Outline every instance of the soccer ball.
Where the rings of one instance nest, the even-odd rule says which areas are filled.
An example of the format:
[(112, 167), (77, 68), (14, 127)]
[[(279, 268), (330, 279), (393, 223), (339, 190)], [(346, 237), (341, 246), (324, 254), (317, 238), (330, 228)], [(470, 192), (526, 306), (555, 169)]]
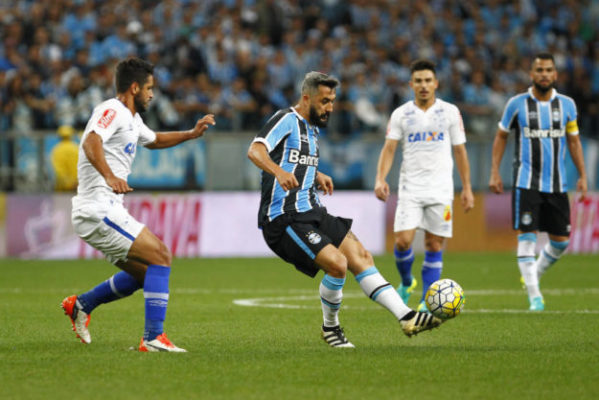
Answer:
[(425, 298), (426, 305), (431, 313), (435, 316), (442, 319), (449, 319), (455, 317), (460, 313), (465, 301), (465, 297), (464, 292), (460, 285), (451, 279), (441, 279), (431, 284), (427, 291)]

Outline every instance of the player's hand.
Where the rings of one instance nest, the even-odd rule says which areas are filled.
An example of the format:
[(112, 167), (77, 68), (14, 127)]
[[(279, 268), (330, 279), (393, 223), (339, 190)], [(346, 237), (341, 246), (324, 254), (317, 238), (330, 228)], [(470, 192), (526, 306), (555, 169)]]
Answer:
[(474, 206), (474, 197), (471, 189), (463, 189), (461, 195), (461, 204), (463, 208), (466, 213), (471, 210)]
[(577, 182), (576, 189), (580, 194), (578, 201), (582, 201), (586, 200), (587, 196), (587, 190), (588, 190), (586, 178), (580, 177)]
[(375, 192), (376, 197), (380, 200), (384, 202), (388, 199), (390, 192), (389, 186), (387, 182), (383, 180), (377, 180), (375, 184), (374, 192)]
[(112, 189), (114, 193), (118, 194), (122, 194), (133, 191), (134, 190), (130, 187), (129, 187), (128, 183), (124, 180), (115, 176), (113, 176), (106, 179), (106, 182), (111, 189)]
[(280, 186), (286, 191), (293, 189), (299, 186), (299, 184), (294, 174), (288, 172), (281, 169), (281, 171), (275, 176)]
[(328, 195), (326, 194), (332, 195), (334, 187), (332, 178), (329, 176), (320, 172), (317, 172), (316, 177), (316, 181), (319, 189), (323, 190), (324, 195)]
[(499, 194), (503, 192), (503, 184), (500, 176), (498, 172), (494, 173), (492, 171), (491, 176), (489, 182), (489, 186), (490, 190), (494, 193)]
[(215, 125), (215, 121), (214, 116), (213, 114), (207, 114), (196, 122), (196, 124), (192, 130), (191, 129), (191, 134), (193, 138), (201, 137), (209, 127)]

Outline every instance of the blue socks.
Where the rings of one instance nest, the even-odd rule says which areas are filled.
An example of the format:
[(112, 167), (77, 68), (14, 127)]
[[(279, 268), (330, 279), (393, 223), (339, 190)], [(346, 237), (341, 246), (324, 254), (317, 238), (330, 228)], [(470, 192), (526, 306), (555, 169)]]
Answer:
[(140, 284), (129, 274), (124, 271), (121, 271), (111, 277), (87, 292), (77, 296), (77, 300), (81, 305), (84, 312), (88, 314), (99, 305), (104, 303), (108, 303), (121, 298), (126, 297), (132, 294), (137, 290), (141, 288)]
[(399, 251), (396, 247), (394, 250), (396, 266), (402, 280), (402, 285), (405, 287), (409, 287), (412, 283), (412, 275), (411, 271), (414, 260), (414, 253), (411, 247), (405, 251)]
[(149, 265), (146, 272), (144, 283), (145, 313), (145, 321), (144, 340), (153, 340), (159, 335), (163, 333), (163, 323), (165, 319), (169, 296), (169, 283), (170, 269), (168, 266), (154, 265)]
[(443, 265), (442, 258), (442, 251), (432, 252), (426, 251), (422, 269), (423, 291), (421, 301), (424, 301), (425, 296), (429, 286), (434, 282), (440, 279), (441, 274)]

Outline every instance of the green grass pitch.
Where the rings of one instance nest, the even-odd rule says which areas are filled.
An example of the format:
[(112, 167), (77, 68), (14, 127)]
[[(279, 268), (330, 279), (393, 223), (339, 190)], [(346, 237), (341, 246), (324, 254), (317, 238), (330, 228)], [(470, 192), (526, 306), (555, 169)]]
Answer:
[[(443, 276), (457, 280), (467, 293), (464, 313), (438, 328), (410, 339), (404, 336), (392, 315), (365, 297), (352, 277), (347, 280), (340, 318), (348, 337), (357, 349), (331, 349), (318, 337), (322, 316), (317, 290), (321, 275), (312, 281), (278, 259), (209, 259), (175, 260), (171, 280), (171, 297), (165, 328), (175, 344), (188, 349), (188, 354), (146, 354), (128, 349), (137, 346), (143, 329), (143, 298), (140, 291), (129, 298), (101, 306), (93, 312), (90, 327), (93, 342), (88, 346), (78, 342), (58, 304), (65, 296), (87, 290), (117, 271), (105, 261), (36, 261), (0, 260), (0, 399), (455, 399), (599, 399), (599, 257), (566, 255), (542, 280), (547, 311), (530, 314), (513, 254), (458, 254), (447, 252)], [(376, 258), (378, 268), (394, 286), (399, 280), (391, 255)], [(414, 271), (419, 278), (422, 256), (417, 256)], [(414, 307), (419, 299), (414, 295), (409, 304)]]

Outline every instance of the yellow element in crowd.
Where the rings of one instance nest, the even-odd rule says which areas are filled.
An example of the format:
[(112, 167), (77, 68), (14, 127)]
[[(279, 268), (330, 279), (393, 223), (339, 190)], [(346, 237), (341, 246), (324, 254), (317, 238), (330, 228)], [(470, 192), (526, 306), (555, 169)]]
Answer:
[(51, 153), (51, 160), (55, 175), (55, 190), (60, 191), (74, 191), (77, 187), (78, 182), (77, 177), (78, 145), (72, 139), (73, 135), (75, 131), (73, 127), (66, 125), (58, 127), (57, 133), (61, 140), (53, 149)]

